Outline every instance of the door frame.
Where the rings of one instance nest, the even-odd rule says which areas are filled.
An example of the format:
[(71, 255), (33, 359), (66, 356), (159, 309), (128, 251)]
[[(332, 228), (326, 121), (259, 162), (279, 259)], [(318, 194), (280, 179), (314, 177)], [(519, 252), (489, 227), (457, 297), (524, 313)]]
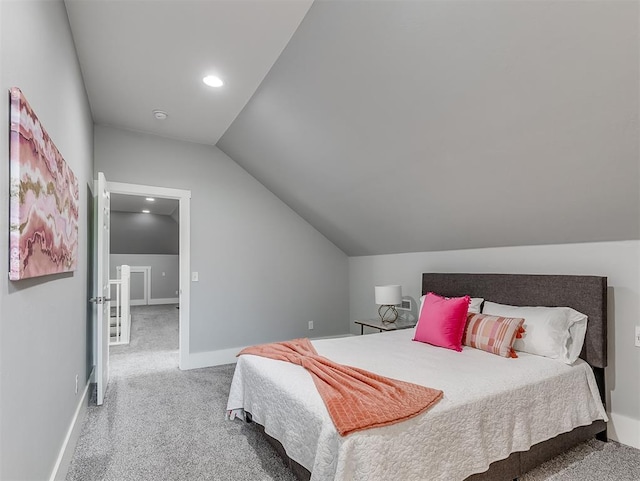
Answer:
[(189, 352), (190, 314), (190, 209), (191, 190), (187, 190), (118, 182), (107, 181), (107, 189), (113, 194), (138, 195), (159, 198), (175, 199), (179, 201), (179, 311), (179, 369), (188, 365)]

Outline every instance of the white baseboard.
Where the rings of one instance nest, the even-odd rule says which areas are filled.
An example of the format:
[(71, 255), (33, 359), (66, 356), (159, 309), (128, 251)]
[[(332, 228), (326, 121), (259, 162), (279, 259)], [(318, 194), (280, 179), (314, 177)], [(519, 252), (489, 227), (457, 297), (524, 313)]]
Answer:
[(172, 304), (178, 304), (179, 302), (179, 298), (159, 298), (155, 299), (149, 299), (148, 303), (151, 305)]
[(92, 370), (72, 419), (55, 464), (49, 479), (49, 481), (61, 481), (65, 480), (75, 449), (78, 440), (81, 433), (83, 422), (86, 417), (88, 402), (88, 396), (89, 390), (94, 374)]
[(186, 356), (186, 362), (180, 363), (180, 370), (186, 370), (195, 369), (233, 363), (237, 361), (236, 355), (245, 347), (240, 347), (213, 351), (193, 353)]
[[(237, 359), (236, 355), (246, 346), (212, 351), (193, 353), (186, 356), (186, 361), (180, 364), (180, 370), (188, 370), (227, 364), (236, 363)], [(353, 334), (348, 333), (344, 334), (319, 337), (311, 339), (324, 339), (344, 337), (351, 337)]]
[(175, 304), (179, 304), (179, 298), (157, 298), (155, 299), (149, 299), (147, 304), (145, 304), (145, 300), (141, 299), (130, 300), (130, 306), (153, 305)]
[(617, 441), (628, 446), (640, 449), (640, 421), (626, 416), (614, 413), (608, 413), (609, 419), (607, 432), (609, 439)]

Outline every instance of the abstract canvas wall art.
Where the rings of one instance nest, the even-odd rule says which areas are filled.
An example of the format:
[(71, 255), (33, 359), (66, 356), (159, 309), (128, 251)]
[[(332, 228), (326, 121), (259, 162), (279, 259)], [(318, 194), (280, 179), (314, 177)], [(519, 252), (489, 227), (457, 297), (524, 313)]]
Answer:
[(20, 90), (14, 87), (10, 89), (10, 265), (9, 279), (15, 280), (75, 270), (77, 262), (79, 189), (77, 179), (50, 138)]

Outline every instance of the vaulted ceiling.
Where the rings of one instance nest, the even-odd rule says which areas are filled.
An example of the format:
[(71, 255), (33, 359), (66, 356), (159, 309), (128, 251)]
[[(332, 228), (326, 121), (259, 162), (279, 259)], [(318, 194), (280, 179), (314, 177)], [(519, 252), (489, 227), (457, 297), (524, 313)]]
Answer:
[[(155, 76), (154, 100), (140, 107), (146, 110), (178, 93), (188, 112), (180, 114), (182, 130), (165, 127), (164, 135), (215, 144), (349, 255), (361, 255), (484, 247), (640, 239), (639, 87), (639, 49), (638, 2), (632, 1), (607, 2), (521, 1), (397, 1), (316, 0), (310, 8), (289, 12), (286, 39), (268, 72), (227, 124), (231, 126), (211, 128), (210, 143), (194, 134), (199, 128), (218, 125), (216, 107), (197, 95)], [(128, 59), (124, 74), (102, 68), (100, 81), (85, 73), (102, 60), (108, 63), (125, 47), (104, 48), (97, 60), (82, 53), (98, 25), (88, 26), (79, 41), (72, 8), (68, 10), (95, 119), (128, 128), (152, 130), (127, 123), (141, 112), (126, 112), (105, 121), (114, 93), (95, 87), (115, 81), (123, 89), (143, 87)], [(177, 34), (178, 46), (146, 41), (153, 27), (145, 22), (134, 42), (142, 43), (147, 57), (165, 63), (168, 72), (196, 63), (192, 53), (203, 49)], [(186, 15), (174, 15), (166, 28), (193, 33), (198, 39), (206, 21), (185, 25), (183, 18), (204, 18), (211, 2), (183, 2)], [(140, 8), (155, 9), (154, 2), (110, 2), (110, 8)], [(130, 22), (114, 15), (112, 28), (131, 32)], [(261, 47), (255, 36), (237, 37), (249, 50)], [(207, 117), (182, 118), (201, 108), (211, 109)], [(284, 2), (247, 2), (267, 10)], [(220, 49), (211, 49), (213, 59)]]

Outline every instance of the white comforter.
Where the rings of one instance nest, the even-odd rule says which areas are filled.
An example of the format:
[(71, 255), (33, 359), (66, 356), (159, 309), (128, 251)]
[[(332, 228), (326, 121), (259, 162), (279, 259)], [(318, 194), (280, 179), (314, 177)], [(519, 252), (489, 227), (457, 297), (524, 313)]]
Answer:
[(339, 436), (309, 374), (301, 366), (245, 354), (239, 358), (229, 395), (228, 408), (233, 414), (245, 410), (253, 415), (254, 420), (264, 426), (266, 433), (281, 441), (290, 457), (312, 472), (312, 481), (349, 480), (461, 480), (472, 474), (485, 471), (491, 462), (506, 458), (511, 452), (527, 450), (534, 444), (606, 417), (591, 368), (581, 360), (571, 367), (558, 361), (524, 353), (517, 359), (508, 359), (467, 347), (460, 353), (411, 341), (413, 329), (354, 337), (313, 341), (319, 354), (339, 363), (360, 367), (386, 376), (444, 390), (444, 398), (430, 410), (412, 419), (393, 425), (354, 433), (344, 437)]

